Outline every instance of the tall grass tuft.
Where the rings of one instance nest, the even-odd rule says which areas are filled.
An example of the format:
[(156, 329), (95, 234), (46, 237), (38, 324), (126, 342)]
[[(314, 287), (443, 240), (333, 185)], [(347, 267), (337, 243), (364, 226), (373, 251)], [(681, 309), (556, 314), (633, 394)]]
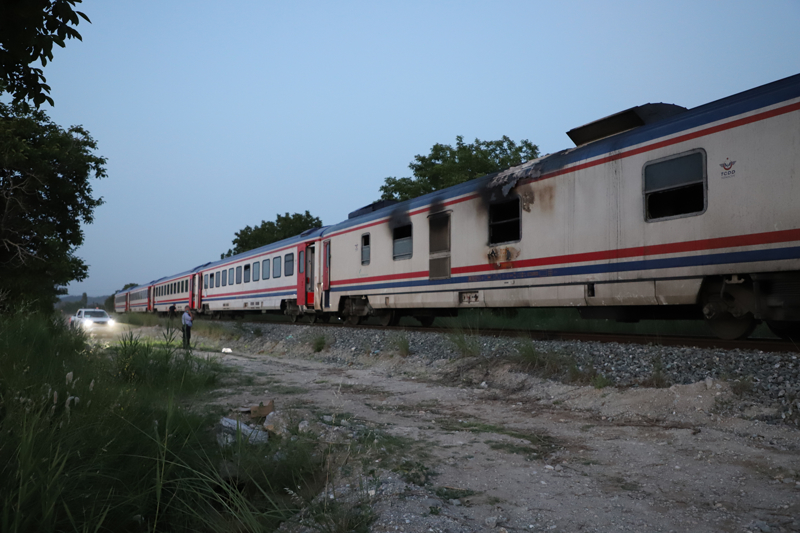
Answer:
[(407, 357), (411, 354), (410, 341), (408, 337), (405, 333), (399, 333), (392, 336), (389, 343), (397, 352), (397, 353), (403, 357)]
[(314, 455), (315, 443), (301, 439), (274, 439), (262, 446), (238, 445), (222, 450), (209, 429), (216, 419), (182, 407), (193, 394), (212, 385), (219, 370), (217, 361), (200, 359), (176, 348), (174, 335), (157, 344), (144, 342), (132, 335), (124, 336), (120, 344), (108, 353), (90, 345), (84, 333), (70, 330), (62, 322), (45, 316), (4, 316), (0, 326), (0, 531), (11, 533), (42, 531), (270, 531), (299, 509), (286, 495), (285, 488), (305, 487), (309, 500), (317, 491), (321, 460)]

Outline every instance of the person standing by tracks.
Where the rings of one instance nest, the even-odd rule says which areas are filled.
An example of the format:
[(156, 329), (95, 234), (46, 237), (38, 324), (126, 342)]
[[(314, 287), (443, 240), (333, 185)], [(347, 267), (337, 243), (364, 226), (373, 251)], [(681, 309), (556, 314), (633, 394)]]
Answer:
[(193, 323), (193, 316), (188, 305), (186, 305), (182, 317), (183, 341), (183, 345), (184, 349), (190, 349), (191, 334), (191, 330)]

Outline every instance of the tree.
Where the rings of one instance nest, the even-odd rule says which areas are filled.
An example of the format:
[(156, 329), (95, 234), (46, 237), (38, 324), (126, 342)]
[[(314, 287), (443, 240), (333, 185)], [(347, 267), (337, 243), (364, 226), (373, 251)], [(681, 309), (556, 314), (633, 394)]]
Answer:
[(472, 144), (464, 144), (462, 136), (456, 136), (456, 147), (437, 143), (433, 146), (428, 156), (416, 155), (413, 162), (409, 165), (414, 177), (386, 177), (384, 185), (380, 187), (382, 194), (381, 199), (402, 201), (455, 185), (517, 165), (538, 157), (539, 153), (538, 147), (527, 140), (523, 140), (518, 144), (506, 136), (497, 141), (481, 141), (477, 139)]
[(252, 227), (248, 226), (237, 232), (233, 242), (234, 247), (226, 253), (221, 254), (221, 258), (229, 257), (241, 253), (287, 238), (295, 236), (309, 229), (323, 227), (320, 219), (311, 215), (308, 210), (303, 214), (295, 213), (291, 215), (287, 212), (283, 215), (278, 214), (275, 221), (262, 221), (260, 226)]
[(43, 68), (53, 58), (53, 44), (64, 48), (66, 39), (75, 38), (81, 41), (81, 35), (71, 26), (77, 26), (81, 19), (91, 22), (85, 14), (74, 10), (74, 6), (82, 0), (3, 0), (0, 4), (0, 88), (11, 93), (16, 101), (31, 100), (38, 108), (45, 100), (52, 106), (54, 101), (48, 95), (50, 91), (41, 68), (30, 66), (39, 60)]
[(102, 204), (103, 200), (92, 196), (92, 177), (99, 179), (106, 177), (105, 158), (95, 155), (96, 143), (87, 131), (78, 125), (65, 130), (50, 121), (46, 114), (24, 103), (9, 105), (0, 103), (0, 278), (4, 292), (0, 308), (26, 301), (33, 302), (42, 310), (51, 310), (57, 295), (66, 292), (61, 288), (72, 281), (80, 281), (86, 277), (87, 265), (73, 253), (84, 240), (81, 224), (92, 223), (95, 208)]

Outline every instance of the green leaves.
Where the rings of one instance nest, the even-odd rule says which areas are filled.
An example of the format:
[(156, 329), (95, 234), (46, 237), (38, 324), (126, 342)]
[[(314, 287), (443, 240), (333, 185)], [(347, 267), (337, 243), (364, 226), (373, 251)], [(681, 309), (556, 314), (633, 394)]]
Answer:
[(0, 298), (0, 311), (23, 301), (36, 301), (39, 308), (50, 309), (61, 287), (74, 280), (84, 279), (88, 270), (83, 261), (72, 254), (84, 241), (81, 223), (92, 223), (94, 209), (103, 203), (102, 199), (93, 197), (91, 178), (106, 178), (105, 158), (95, 155), (96, 143), (87, 131), (78, 126), (65, 130), (52, 122), (46, 114), (25, 104), (9, 105), (0, 103), (0, 277), (3, 281), (5, 301)]
[(527, 140), (523, 140), (518, 144), (505, 135), (497, 141), (483, 141), (476, 139), (472, 144), (464, 144), (462, 136), (457, 136), (455, 147), (438, 143), (433, 146), (429, 155), (416, 155), (413, 162), (409, 164), (414, 176), (401, 178), (387, 177), (384, 184), (380, 189), (382, 194), (381, 199), (406, 200), (455, 185), (517, 165), (538, 157), (538, 147)]
[(281, 240), (298, 235), (309, 229), (321, 227), (322, 223), (320, 219), (311, 215), (308, 210), (303, 214), (295, 213), (291, 215), (287, 212), (283, 215), (278, 214), (275, 221), (262, 221), (260, 226), (252, 227), (248, 226), (236, 233), (233, 242), (234, 248), (221, 255), (221, 258), (228, 257)]
[(46, 101), (53, 105), (49, 87), (41, 69), (31, 65), (40, 60), (42, 66), (53, 60), (53, 44), (64, 47), (67, 39), (75, 38), (82, 41), (81, 35), (71, 26), (77, 26), (82, 18), (90, 23), (87, 16), (74, 10), (74, 6), (82, 0), (4, 0), (0, 5), (0, 89), (13, 95), (15, 102), (30, 101), (37, 107)]

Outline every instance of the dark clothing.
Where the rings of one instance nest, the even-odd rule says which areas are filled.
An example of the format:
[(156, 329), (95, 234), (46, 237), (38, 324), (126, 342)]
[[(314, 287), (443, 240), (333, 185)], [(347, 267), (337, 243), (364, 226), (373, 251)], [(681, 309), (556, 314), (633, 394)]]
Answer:
[(168, 315), (170, 319), (174, 318), (176, 315), (176, 309), (175, 305), (171, 305), (173, 306), (170, 306), (168, 311), (169, 313)]
[(191, 336), (191, 332), (192, 326), (190, 325), (183, 325), (183, 347), (186, 349), (190, 348)]
[(182, 315), (183, 337), (183, 347), (186, 349), (190, 348), (191, 334), (191, 330), (193, 323), (193, 319), (191, 314), (187, 311)]

